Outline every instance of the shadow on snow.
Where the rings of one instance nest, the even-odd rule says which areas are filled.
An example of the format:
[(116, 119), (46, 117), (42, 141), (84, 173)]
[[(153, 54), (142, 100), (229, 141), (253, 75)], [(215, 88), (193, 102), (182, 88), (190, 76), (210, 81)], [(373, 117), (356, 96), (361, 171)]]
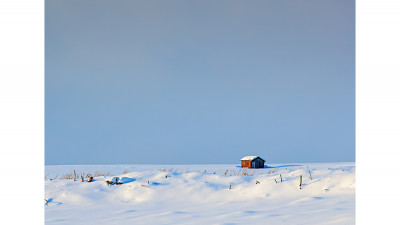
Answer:
[(45, 204), (46, 206), (50, 203), (53, 203), (57, 205), (61, 205), (63, 203), (59, 202), (53, 202), (53, 198), (49, 198)]

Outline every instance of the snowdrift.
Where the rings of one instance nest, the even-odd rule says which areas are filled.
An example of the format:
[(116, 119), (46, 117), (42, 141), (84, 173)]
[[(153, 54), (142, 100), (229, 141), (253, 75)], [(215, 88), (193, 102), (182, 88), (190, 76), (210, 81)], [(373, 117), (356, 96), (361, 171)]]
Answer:
[[(311, 164), (270, 165), (263, 169), (243, 169), (235, 165), (134, 165), (60, 166), (46, 166), (45, 187), (45, 216), (46, 224), (253, 224), (355, 224), (355, 163), (337, 163)], [(96, 175), (92, 182), (81, 182), (80, 175)], [(78, 176), (75, 182), (72, 176)]]

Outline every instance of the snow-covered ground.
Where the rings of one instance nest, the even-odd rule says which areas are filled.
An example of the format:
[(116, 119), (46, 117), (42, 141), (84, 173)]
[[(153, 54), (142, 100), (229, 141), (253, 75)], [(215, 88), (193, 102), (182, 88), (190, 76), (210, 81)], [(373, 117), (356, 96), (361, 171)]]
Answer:
[[(190, 224), (334, 224), (355, 224), (355, 163), (300, 163), (298, 164), (268, 164), (269, 168), (259, 169), (243, 169), (236, 165), (86, 165), (61, 166), (45, 166), (45, 216), (46, 224)], [(80, 176), (82, 173), (99, 175), (90, 183), (87, 177), (83, 183)], [(122, 184), (118, 185), (109, 185), (104, 181), (111, 180), (117, 176)], [(77, 175), (76, 181), (73, 180), (74, 170)], [(302, 186), (300, 190), (300, 176), (302, 176)]]

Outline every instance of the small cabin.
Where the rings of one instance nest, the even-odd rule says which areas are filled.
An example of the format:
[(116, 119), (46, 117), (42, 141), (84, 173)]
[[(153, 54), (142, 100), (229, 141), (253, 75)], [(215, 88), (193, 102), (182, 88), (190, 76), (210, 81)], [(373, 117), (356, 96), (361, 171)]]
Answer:
[(241, 167), (244, 168), (264, 168), (265, 160), (261, 158), (258, 156), (246, 156), (241, 159)]

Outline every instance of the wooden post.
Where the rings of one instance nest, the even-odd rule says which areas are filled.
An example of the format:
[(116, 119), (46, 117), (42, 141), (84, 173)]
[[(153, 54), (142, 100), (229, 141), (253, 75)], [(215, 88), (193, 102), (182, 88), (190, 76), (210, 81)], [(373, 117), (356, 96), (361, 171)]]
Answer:
[(282, 179), (282, 175), (280, 174), (281, 183), (283, 180)]
[(74, 181), (76, 181), (76, 173), (74, 169)]
[(81, 181), (84, 182), (84, 178), (82, 174), (81, 177)]
[(301, 190), (302, 186), (302, 175), (300, 175), (300, 186), (299, 184)]

